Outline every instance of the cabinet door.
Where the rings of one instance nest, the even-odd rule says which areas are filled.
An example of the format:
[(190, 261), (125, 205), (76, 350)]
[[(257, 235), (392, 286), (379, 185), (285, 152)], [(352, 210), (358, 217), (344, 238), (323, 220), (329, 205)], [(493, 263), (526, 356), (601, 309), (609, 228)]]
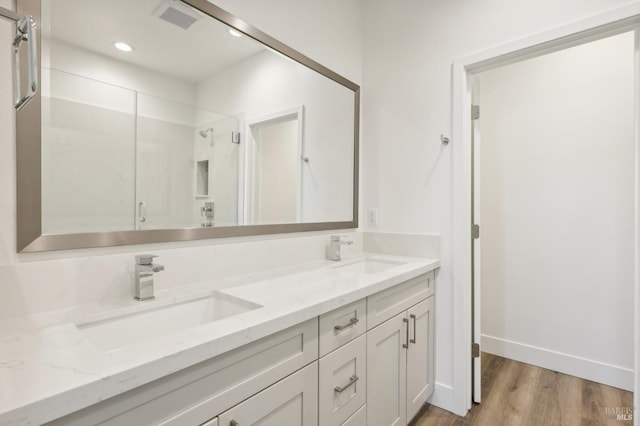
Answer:
[(433, 371), (433, 335), (434, 331), (433, 296), (416, 305), (408, 310), (409, 328), (409, 347), (407, 351), (407, 421), (411, 421), (432, 393), (434, 384)]
[(289, 376), (220, 415), (219, 420), (219, 426), (233, 426), (237, 425), (244, 426), (256, 425), (265, 426), (280, 426), (284, 425), (291, 426), (318, 426), (318, 365), (317, 361)]
[(403, 312), (367, 332), (367, 426), (406, 426), (406, 350), (403, 345), (407, 343), (407, 330), (406, 313)]

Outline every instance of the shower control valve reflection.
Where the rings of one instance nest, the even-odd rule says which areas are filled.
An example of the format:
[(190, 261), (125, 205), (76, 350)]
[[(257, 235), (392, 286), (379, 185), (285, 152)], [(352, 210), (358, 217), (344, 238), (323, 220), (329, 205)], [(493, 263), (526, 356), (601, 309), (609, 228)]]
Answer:
[(205, 216), (205, 221), (201, 223), (202, 228), (213, 227), (214, 213), (214, 202), (205, 202), (203, 207), (201, 207), (201, 216)]

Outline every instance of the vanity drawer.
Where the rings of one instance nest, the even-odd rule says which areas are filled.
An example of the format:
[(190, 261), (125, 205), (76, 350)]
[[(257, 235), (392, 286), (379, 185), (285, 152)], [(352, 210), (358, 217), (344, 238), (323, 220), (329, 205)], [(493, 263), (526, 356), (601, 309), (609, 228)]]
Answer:
[(319, 339), (320, 357), (321, 357), (336, 349), (360, 335), (366, 332), (366, 300), (364, 298), (355, 302), (336, 309), (319, 317)]
[(125, 424), (183, 425), (187, 424), (200, 425), (256, 393), (317, 359), (318, 349), (318, 322), (316, 318), (305, 322), (172, 374), (89, 407), (52, 422), (51, 425), (78, 425), (97, 424), (118, 426)]
[(372, 295), (367, 298), (367, 331), (387, 320), (402, 312), (430, 296), (434, 294), (435, 275), (435, 271), (431, 271), (427, 273), (409, 280), (401, 284)]
[(340, 426), (366, 402), (366, 335), (363, 335), (348, 343), (326, 356), (320, 359), (319, 366), (319, 412), (320, 426)]
[(318, 417), (318, 363), (314, 362), (257, 394), (219, 415), (219, 426), (247, 426), (251, 425), (272, 426), (319, 426)]
[(355, 413), (340, 426), (366, 426), (366, 403)]

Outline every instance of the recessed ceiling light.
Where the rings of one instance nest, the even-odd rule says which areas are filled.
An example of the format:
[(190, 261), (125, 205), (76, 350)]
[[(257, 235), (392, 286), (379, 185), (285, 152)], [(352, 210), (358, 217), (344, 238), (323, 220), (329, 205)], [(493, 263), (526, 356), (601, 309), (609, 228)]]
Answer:
[(122, 42), (117, 42), (113, 45), (119, 50), (125, 52), (131, 52), (133, 49), (133, 47), (126, 43)]
[(241, 37), (242, 35), (243, 34), (234, 29), (230, 28), (228, 31), (230, 35), (234, 36), (235, 37)]

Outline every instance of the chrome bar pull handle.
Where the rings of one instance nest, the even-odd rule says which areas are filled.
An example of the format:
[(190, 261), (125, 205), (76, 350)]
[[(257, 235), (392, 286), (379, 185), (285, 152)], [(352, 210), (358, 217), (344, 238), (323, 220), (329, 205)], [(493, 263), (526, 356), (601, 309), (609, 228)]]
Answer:
[(138, 222), (142, 223), (146, 222), (146, 204), (143, 200), (138, 203)]
[(409, 320), (406, 318), (402, 318), (404, 324), (405, 322), (406, 326), (405, 333), (406, 343), (403, 343), (403, 348), (408, 348), (409, 346)]
[(334, 389), (335, 392), (341, 393), (348, 388), (354, 384), (359, 380), (359, 377), (356, 375), (352, 375), (350, 378), (349, 382), (345, 386), (339, 387), (341, 386), (336, 386)]
[(410, 343), (416, 344), (416, 315), (412, 314), (410, 314), (410, 318), (413, 319), (413, 337), (410, 341)]
[[(35, 22), (32, 16), (22, 18), (16, 22), (17, 29), (13, 44), (14, 61), (13, 72), (13, 77), (14, 107), (18, 110), (22, 109), (36, 94), (38, 87), (38, 69)], [(20, 58), (20, 46), (23, 40), (27, 40), (28, 52), (28, 86), (27, 93), (23, 95), (20, 82), (21, 75)]]
[(334, 330), (337, 331), (341, 331), (348, 328), (355, 326), (359, 321), (359, 319), (354, 317), (355, 318), (351, 318), (348, 324), (342, 325), (338, 325), (334, 326)]

